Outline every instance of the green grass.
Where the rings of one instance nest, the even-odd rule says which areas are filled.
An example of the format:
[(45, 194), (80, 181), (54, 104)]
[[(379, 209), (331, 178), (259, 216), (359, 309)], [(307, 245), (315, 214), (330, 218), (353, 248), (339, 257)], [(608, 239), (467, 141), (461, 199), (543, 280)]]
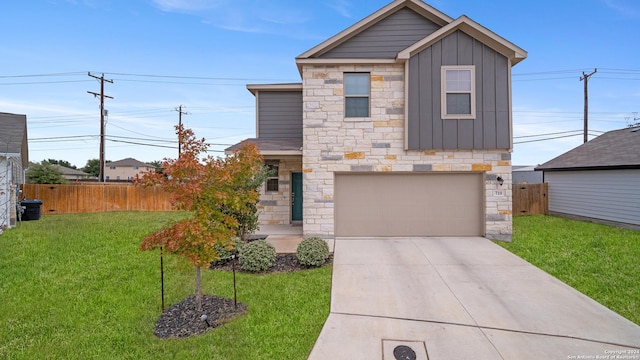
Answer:
[(497, 242), (502, 246), (635, 323), (640, 325), (640, 232), (591, 223), (541, 215), (535, 216), (514, 217), (513, 243)]
[[(306, 359), (329, 312), (331, 272), (330, 267), (285, 274), (256, 275), (252, 274), (238, 274), (238, 301), (249, 305), (249, 313), (232, 322), (201, 335), (185, 339), (162, 340), (153, 336), (153, 327), (161, 312), (159, 268), (159, 252), (140, 252), (138, 247), (143, 236), (184, 215), (176, 212), (118, 212), (112, 213), (43, 216), (41, 220), (27, 222), (0, 235), (0, 359)], [(165, 254), (165, 287), (167, 307), (188, 297), (194, 290), (194, 269), (185, 259)], [(233, 298), (232, 274), (219, 271), (203, 271), (203, 292)]]

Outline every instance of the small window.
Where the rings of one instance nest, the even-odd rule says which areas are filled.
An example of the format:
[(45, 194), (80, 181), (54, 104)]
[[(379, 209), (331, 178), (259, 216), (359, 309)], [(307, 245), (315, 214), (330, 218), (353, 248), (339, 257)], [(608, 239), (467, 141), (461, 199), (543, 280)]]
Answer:
[(137, 166), (133, 166), (134, 171), (135, 170), (138, 170), (140, 168)]
[(370, 103), (370, 73), (345, 73), (344, 76), (345, 111), (345, 117), (369, 117)]
[(442, 119), (474, 119), (476, 111), (475, 106), (475, 66), (442, 66)]
[(109, 167), (111, 170), (115, 170), (117, 168), (115, 166), (111, 166)]
[(279, 192), (278, 170), (279, 172), (279, 160), (268, 160), (264, 162), (268, 168), (270, 172), (270, 176), (266, 182), (266, 192)]

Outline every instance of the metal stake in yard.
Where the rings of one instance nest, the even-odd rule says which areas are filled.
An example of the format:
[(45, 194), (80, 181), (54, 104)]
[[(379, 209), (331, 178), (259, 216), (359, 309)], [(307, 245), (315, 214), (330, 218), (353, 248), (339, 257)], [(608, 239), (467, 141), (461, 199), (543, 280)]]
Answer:
[(161, 245), (160, 250), (160, 261), (161, 281), (161, 296), (162, 300), (161, 301), (162, 305), (162, 310), (163, 314), (165, 310), (164, 289), (164, 282), (163, 263), (163, 248)]
[(236, 275), (235, 268), (236, 260), (236, 256), (234, 253), (232, 256), (232, 266), (233, 274), (234, 294), (234, 309), (238, 310), (237, 309), (237, 299), (236, 280)]

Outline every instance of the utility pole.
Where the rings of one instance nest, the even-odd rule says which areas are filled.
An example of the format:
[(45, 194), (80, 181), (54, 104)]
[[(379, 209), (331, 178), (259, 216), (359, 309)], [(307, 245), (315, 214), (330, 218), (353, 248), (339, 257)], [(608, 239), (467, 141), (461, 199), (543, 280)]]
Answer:
[(597, 72), (597, 67), (592, 73), (588, 74), (584, 73), (583, 71), (583, 75), (580, 79), (580, 81), (584, 81), (584, 143), (588, 142), (588, 82), (589, 78)]
[[(175, 109), (179, 114), (179, 126), (183, 125), (182, 124), (182, 114), (186, 115), (190, 114), (184, 111), (183, 110), (183, 105), (181, 105)], [(179, 135), (178, 142), (178, 156), (180, 159), (181, 154), (181, 150), (182, 140)]]
[(104, 136), (105, 134), (105, 124), (104, 117), (105, 119), (104, 98), (114, 99), (112, 97), (104, 94), (104, 82), (113, 83), (113, 80), (106, 80), (103, 73), (100, 77), (94, 75), (89, 72), (88, 76), (92, 77), (100, 81), (100, 94), (94, 92), (88, 91), (88, 93), (100, 98), (100, 139), (99, 160), (99, 164), (100, 165), (98, 182), (104, 182), (105, 154)]

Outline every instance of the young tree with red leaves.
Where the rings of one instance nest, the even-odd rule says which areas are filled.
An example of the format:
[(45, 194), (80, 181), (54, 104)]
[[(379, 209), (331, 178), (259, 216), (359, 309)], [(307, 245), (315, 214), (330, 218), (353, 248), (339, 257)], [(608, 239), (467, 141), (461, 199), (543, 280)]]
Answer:
[(174, 203), (177, 209), (190, 211), (195, 215), (190, 219), (182, 221), (145, 237), (140, 246), (140, 250), (150, 250), (161, 247), (170, 253), (175, 253), (187, 257), (196, 268), (196, 309), (201, 311), (201, 268), (220, 258), (215, 245), (223, 246), (229, 250), (233, 247), (232, 238), (237, 237), (244, 238), (257, 227), (257, 210), (256, 205), (259, 200), (259, 189), (268, 175), (261, 156), (255, 146), (247, 143), (232, 155), (222, 159), (208, 156), (201, 160), (208, 147), (204, 139), (196, 139), (193, 131), (178, 125), (175, 130), (182, 145), (182, 151), (178, 159), (165, 159), (162, 174), (150, 170), (135, 182), (144, 186), (160, 186), (174, 195)]

